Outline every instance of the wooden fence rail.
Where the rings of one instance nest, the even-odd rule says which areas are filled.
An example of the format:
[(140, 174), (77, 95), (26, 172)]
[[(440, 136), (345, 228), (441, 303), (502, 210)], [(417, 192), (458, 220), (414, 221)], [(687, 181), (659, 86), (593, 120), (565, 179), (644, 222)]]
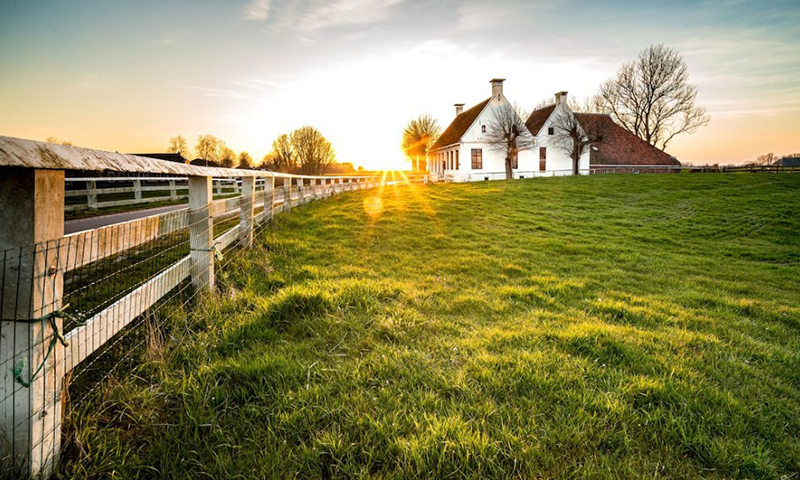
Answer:
[[(5, 137), (0, 137), (0, 340), (0, 468), (20, 477), (49, 477), (59, 461), (61, 446), (62, 400), (68, 374), (94, 357), (109, 344), (114, 345), (129, 325), (182, 284), (190, 281), (197, 293), (214, 288), (216, 255), (230, 246), (250, 246), (255, 228), (278, 214), (312, 201), (345, 192), (377, 187), (392, 182), (377, 176), (319, 177), (182, 165), (153, 159)], [(152, 182), (167, 182), (168, 197), (179, 197), (178, 189), (187, 189), (190, 208), (64, 236), (64, 199), (86, 195), (88, 204), (105, 194), (135, 193), (135, 200), (145, 200), (144, 192), (157, 191), (146, 177), (112, 179), (133, 184), (128, 187), (106, 187), (111, 178), (77, 178), (68, 180), (87, 184), (67, 191), (64, 170), (168, 174), (184, 178), (153, 178)], [(82, 306), (88, 314), (78, 321), (70, 317), (81, 314), (78, 307), (64, 305), (83, 289), (96, 289), (97, 308)], [(111, 278), (107, 270), (115, 270), (113, 281), (90, 277), (95, 270)], [(224, 194), (227, 186), (236, 197), (212, 200), (215, 192)], [(402, 181), (428, 183), (427, 175)], [(222, 234), (215, 234), (216, 225), (221, 225)]]

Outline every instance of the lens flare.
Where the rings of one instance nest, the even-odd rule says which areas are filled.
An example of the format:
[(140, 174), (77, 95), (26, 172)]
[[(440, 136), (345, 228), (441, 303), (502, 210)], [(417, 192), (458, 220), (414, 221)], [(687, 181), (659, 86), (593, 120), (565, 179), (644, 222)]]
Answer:
[(371, 217), (377, 216), (381, 214), (383, 210), (383, 203), (380, 197), (376, 196), (369, 196), (364, 200), (363, 204), (365, 212)]

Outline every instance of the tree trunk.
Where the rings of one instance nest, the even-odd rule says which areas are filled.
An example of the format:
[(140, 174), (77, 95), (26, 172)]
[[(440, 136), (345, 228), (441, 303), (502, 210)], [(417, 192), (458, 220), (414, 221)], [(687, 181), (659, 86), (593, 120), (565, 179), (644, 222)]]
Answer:
[(507, 156), (505, 160), (506, 179), (509, 180), (513, 179), (512, 160), (510, 156)]

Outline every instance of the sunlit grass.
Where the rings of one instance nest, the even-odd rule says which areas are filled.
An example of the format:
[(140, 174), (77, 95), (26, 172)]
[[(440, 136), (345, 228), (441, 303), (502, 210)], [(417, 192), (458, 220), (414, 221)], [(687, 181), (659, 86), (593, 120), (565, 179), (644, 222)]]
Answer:
[[(564, 178), (433, 186), (392, 186), (346, 194), (283, 214), (250, 250), (219, 273), (219, 292), (187, 315), (179, 309), (170, 313), (169, 345), (137, 371), (115, 378), (73, 416), (84, 455), (73, 447), (60, 476), (67, 478), (708, 478), (794, 478), (800, 464), (800, 176), (665, 175)], [(380, 211), (364, 208), (377, 195)]]

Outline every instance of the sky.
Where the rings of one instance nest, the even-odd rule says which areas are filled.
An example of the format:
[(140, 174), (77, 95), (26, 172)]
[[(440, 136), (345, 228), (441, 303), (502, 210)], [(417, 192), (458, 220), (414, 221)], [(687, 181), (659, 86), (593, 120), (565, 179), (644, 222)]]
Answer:
[(710, 124), (693, 134), (678, 136), (666, 150), (684, 162), (740, 164), (768, 152), (787, 154), (800, 151), (800, 0), (615, 1), (551, 0), (432, 1), (392, 0), (90, 1), (0, 0), (0, 135), (42, 140), (52, 136), (86, 147), (123, 152), (166, 152), (170, 136), (184, 135), (193, 149), (198, 134), (213, 134), (237, 152), (246, 151), (260, 161), (276, 137), (304, 125), (314, 125), (332, 142), (339, 160), (373, 169), (406, 167), (400, 148), (401, 133), (408, 121), (425, 112), (434, 116), (444, 128), (454, 118), (454, 102), (471, 106), (491, 96), (490, 78), (506, 78), (504, 94), (527, 110), (563, 89), (580, 99), (593, 95), (600, 84), (649, 45), (662, 43), (681, 52), (689, 68), (691, 82), (699, 88), (697, 100), (711, 114)]

